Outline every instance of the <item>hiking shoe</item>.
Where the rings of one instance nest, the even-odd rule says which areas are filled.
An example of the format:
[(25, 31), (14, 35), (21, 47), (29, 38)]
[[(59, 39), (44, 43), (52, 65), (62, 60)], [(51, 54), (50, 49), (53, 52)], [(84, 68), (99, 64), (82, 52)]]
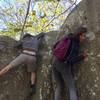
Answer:
[(31, 96), (33, 96), (36, 92), (36, 85), (34, 83), (32, 86), (31, 84), (30, 95)]

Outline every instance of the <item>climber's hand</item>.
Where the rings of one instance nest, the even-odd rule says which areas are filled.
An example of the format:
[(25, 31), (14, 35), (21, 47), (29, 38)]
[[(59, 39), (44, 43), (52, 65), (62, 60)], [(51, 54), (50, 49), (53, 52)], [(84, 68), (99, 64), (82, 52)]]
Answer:
[(85, 63), (87, 60), (88, 62), (88, 53), (86, 49), (83, 54), (84, 58)]

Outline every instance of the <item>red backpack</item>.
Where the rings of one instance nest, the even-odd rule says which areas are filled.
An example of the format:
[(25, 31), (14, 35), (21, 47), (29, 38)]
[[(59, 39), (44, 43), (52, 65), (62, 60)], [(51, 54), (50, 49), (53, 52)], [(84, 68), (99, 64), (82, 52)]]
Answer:
[(53, 51), (52, 49), (53, 53), (53, 55), (58, 59), (62, 61), (64, 61), (66, 57), (68, 54), (67, 55), (69, 47), (71, 42), (70, 38), (67, 36), (66, 36), (61, 39), (62, 40), (57, 41), (53, 47)]

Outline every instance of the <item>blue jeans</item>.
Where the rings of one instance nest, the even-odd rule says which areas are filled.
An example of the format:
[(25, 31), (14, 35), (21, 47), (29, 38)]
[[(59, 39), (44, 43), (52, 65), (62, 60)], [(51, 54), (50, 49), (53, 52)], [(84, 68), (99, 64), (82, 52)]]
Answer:
[(53, 68), (54, 78), (57, 84), (57, 86), (55, 92), (55, 98), (54, 96), (55, 99), (53, 100), (62, 100), (61, 96), (62, 98), (62, 93), (64, 89), (64, 85), (67, 85), (69, 92), (70, 96), (70, 100), (78, 100), (77, 95), (76, 89), (73, 77), (71, 71), (71, 66), (69, 66), (66, 64), (57, 60), (55, 60), (53, 64)]

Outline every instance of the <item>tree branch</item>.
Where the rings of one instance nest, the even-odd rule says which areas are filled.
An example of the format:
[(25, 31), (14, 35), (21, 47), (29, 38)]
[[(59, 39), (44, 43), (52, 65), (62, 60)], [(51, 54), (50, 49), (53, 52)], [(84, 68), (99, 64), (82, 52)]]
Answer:
[(20, 39), (23, 37), (24, 33), (24, 29), (28, 15), (29, 13), (31, 0), (29, 0), (28, 5), (28, 6), (25, 18), (22, 28)]
[[(48, 27), (52, 22), (60, 16), (65, 13), (76, 4), (77, 0), (70, 6), (70, 7), (60, 14), (56, 17), (54, 15), (54, 17), (44, 28)], [(70, 14), (69, 12), (68, 16)]]
[[(59, 2), (58, 2), (55, 8), (55, 11), (53, 15), (53, 19), (55, 17), (57, 8), (59, 4)], [(43, 27), (42, 30), (42, 32), (45, 26), (45, 22), (44, 25), (41, 27)]]

